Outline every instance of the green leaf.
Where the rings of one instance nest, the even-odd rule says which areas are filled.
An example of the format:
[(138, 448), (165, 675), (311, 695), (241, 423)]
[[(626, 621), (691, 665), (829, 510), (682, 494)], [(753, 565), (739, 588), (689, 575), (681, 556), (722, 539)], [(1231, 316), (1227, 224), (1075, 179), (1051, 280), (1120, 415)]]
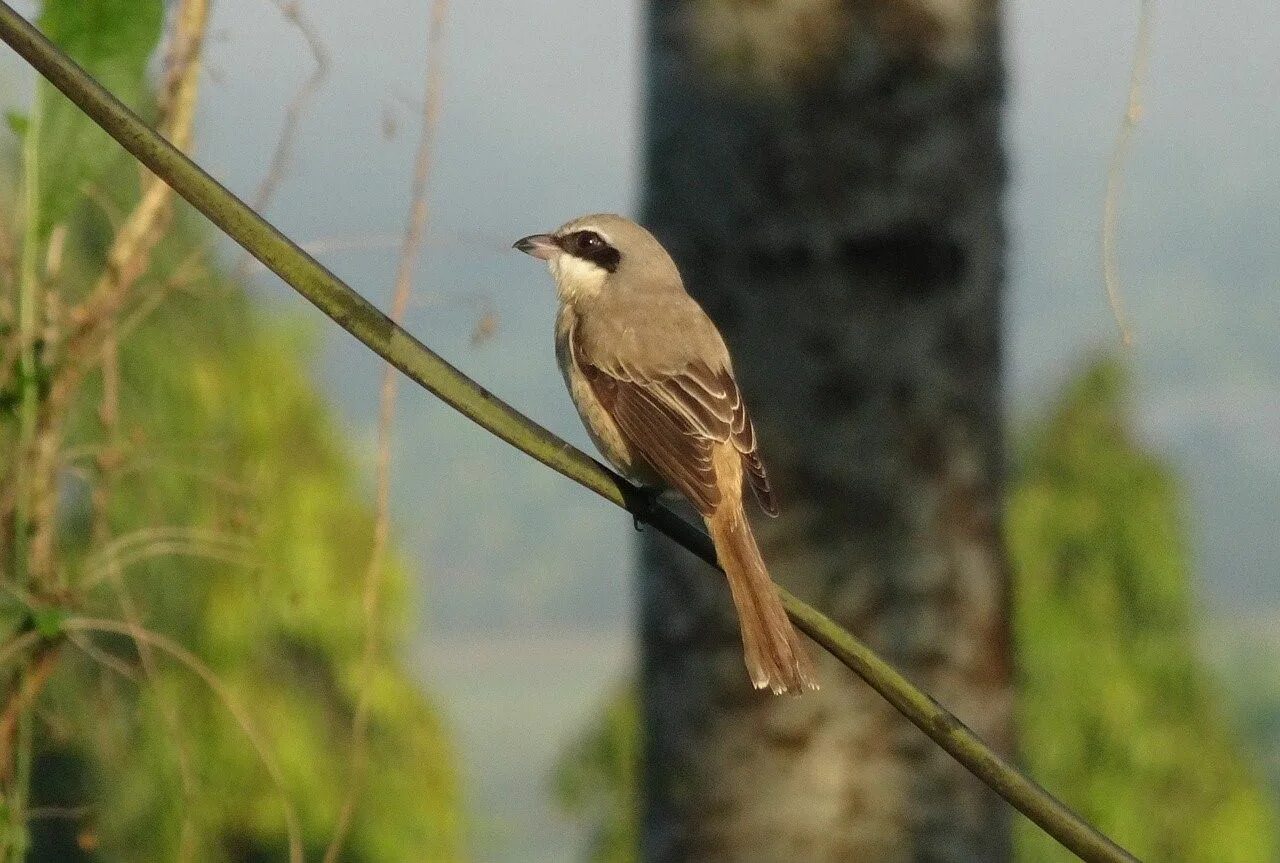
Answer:
[(36, 629), (43, 638), (50, 639), (61, 634), (67, 615), (65, 611), (56, 607), (45, 607), (33, 611), (33, 620)]
[[(45, 34), (121, 100), (136, 109), (146, 91), (146, 66), (159, 38), (163, 20), (162, 0), (45, 0), (38, 23)], [(87, 185), (96, 182), (121, 150), (109, 137), (42, 78), (38, 83), (34, 121), (27, 125), (38, 130), (38, 240), (43, 243), (54, 225), (68, 217)]]
[(29, 124), (29, 118), (27, 114), (13, 109), (5, 111), (5, 119), (8, 126), (18, 138), (24, 137), (27, 131)]

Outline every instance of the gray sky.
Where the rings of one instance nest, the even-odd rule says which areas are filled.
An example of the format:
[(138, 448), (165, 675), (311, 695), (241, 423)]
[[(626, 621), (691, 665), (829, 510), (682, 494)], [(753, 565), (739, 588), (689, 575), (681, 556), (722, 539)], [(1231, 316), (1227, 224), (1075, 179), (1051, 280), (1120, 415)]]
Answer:
[[(1280, 343), (1280, 168), (1276, 95), (1280, 90), (1280, 13), (1266, 0), (1229, 0), (1214, 4), (1157, 3), (1144, 112), (1126, 168), (1119, 241), (1121, 274), (1134, 332), (1139, 426), (1153, 447), (1173, 458), (1189, 490), (1188, 513), (1208, 611), (1217, 616), (1276, 612), (1280, 603)], [(423, 615), (418, 661), (463, 745), (478, 860), (567, 860), (578, 840), (546, 802), (546, 773), (558, 748), (628, 667), (631, 520), (475, 429), (424, 394), (408, 387), (400, 400), (395, 497), (397, 539), (420, 573)], [(423, 257), (409, 329), (492, 390), (564, 437), (588, 446), (554, 368), (551, 347), (552, 295), (547, 275), (508, 249), (512, 239), (591, 210), (631, 211), (636, 200), (639, 87), (639, 6), (629, 0), (602, 0), (589, 6), (558, 0), (477, 0), (449, 4), (446, 95), (431, 185), (430, 242)], [(1091, 349), (1117, 345), (1100, 278), (1099, 225), (1106, 164), (1120, 122), (1136, 25), (1136, 4), (1015, 2), (1005, 3), (1010, 89), (1006, 129), (1012, 172), (1007, 206), (1011, 238), (1007, 339), (1012, 418), (1033, 412)], [(286, 180), (268, 215), (298, 240), (399, 235), (406, 215), (426, 38), (427, 0), (303, 0), (333, 58), (332, 74), (304, 117)], [(249, 196), (269, 160), (285, 106), (312, 66), (301, 40), (266, 0), (218, 0), (197, 140), (197, 157), (233, 190)], [(371, 465), (378, 367), (369, 353), (329, 326), (273, 277), (261, 277), (266, 303), (316, 321), (324, 343), (315, 371)], [(335, 271), (380, 305), (389, 294), (396, 251), (384, 246), (321, 256)], [(497, 315), (497, 335), (477, 348), (468, 340), (484, 310)]]

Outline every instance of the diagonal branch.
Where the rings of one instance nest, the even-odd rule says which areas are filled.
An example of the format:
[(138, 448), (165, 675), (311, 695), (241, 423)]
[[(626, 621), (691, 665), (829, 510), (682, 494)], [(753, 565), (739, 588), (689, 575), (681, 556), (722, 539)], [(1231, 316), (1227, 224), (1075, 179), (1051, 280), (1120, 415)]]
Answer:
[[(413, 380), (498, 437), (652, 525), (711, 564), (715, 553), (706, 534), (662, 506), (654, 507), (630, 484), (490, 394), (385, 316), (156, 133), (61, 52), (9, 6), (0, 0), (0, 37), (135, 156), (214, 223), (333, 320)], [(976, 734), (830, 618), (784, 590), (780, 592), (789, 614), (799, 627), (861, 677), (954, 758), (1082, 860), (1100, 863), (1136, 863), (1135, 859), (983, 743)]]

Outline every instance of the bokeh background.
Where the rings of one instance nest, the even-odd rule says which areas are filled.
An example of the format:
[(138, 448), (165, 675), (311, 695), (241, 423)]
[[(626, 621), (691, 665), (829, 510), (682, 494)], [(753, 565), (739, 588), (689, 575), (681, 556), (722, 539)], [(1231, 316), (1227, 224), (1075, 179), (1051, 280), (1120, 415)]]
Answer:
[[(1254, 834), (1274, 831), (1280, 772), (1280, 401), (1280, 163), (1277, 159), (1280, 17), (1261, 0), (1206, 4), (1155, 3), (1141, 117), (1125, 163), (1118, 233), (1120, 276), (1135, 343), (1122, 349), (1100, 277), (1100, 227), (1107, 167), (1123, 115), (1138, 23), (1136, 4), (1011, 2), (1001, 4), (1007, 85), (1004, 131), (1010, 173), (1005, 201), (1009, 244), (1004, 322), (1007, 424), (1015, 450), (1051, 462), (1046, 421), (1120, 406), (1137, 485), (1169, 495), (1151, 511), (1117, 501), (1110, 518), (1167, 512), (1187, 560), (1173, 571), (1189, 601), (1186, 627), (1161, 648), (1205, 678), (1212, 728), (1227, 759), (1244, 763), (1235, 794), (1259, 800)], [(555, 791), (566, 751), (598, 718), (634, 669), (633, 531), (628, 517), (471, 426), (426, 394), (409, 386), (399, 399), (393, 450), (393, 546), (405, 573), (403, 660), (429, 700), (456, 770), (456, 819), (467, 859), (500, 861), (579, 860), (598, 836), (600, 814), (566, 812)], [(641, 187), (643, 8), (635, 1), (450, 3), (443, 35), (443, 97), (429, 183), (430, 227), (405, 325), (427, 344), (538, 422), (590, 451), (554, 366), (551, 338), (554, 298), (548, 275), (509, 248), (511, 240), (592, 210), (636, 213)], [(326, 76), (302, 109), (282, 181), (265, 214), (375, 303), (387, 306), (407, 210), (427, 48), (428, 4), (419, 0), (305, 0), (300, 7), (328, 55)], [(292, 100), (315, 66), (299, 28), (266, 0), (221, 0), (214, 6), (194, 142), (195, 157), (232, 190), (251, 198), (270, 161)], [(314, 386), (329, 446), (349, 459), (349, 490), (367, 501), (372, 491), (380, 365), (367, 350), (324, 320), (272, 276), (250, 265), (244, 282), (266, 344), (294, 344), (301, 330), (310, 351), (299, 387)], [(2, 51), (0, 81), (7, 106), (26, 111), (34, 79), (10, 51)], [(1223, 859), (1200, 847), (1152, 859)], [(239, 253), (222, 239), (217, 255), (230, 273)], [(1094, 443), (1111, 447), (1118, 434), (1104, 423)], [(352, 567), (349, 590), (358, 595), (360, 566)]]

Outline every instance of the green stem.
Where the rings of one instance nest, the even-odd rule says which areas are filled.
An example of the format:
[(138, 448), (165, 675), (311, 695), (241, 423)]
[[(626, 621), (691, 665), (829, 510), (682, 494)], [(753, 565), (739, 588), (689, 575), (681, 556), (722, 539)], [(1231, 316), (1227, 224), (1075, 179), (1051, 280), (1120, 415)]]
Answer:
[[(32, 532), (32, 483), (31, 462), (34, 448), (39, 402), (38, 360), (36, 350), (40, 316), (39, 245), (40, 206), (39, 153), (44, 85), (37, 80), (22, 149), (24, 218), (17, 300), (17, 334), (19, 341), (19, 387), (18, 430), (12, 551), (15, 586), (25, 593), (30, 587), (30, 551)], [(33, 740), (32, 711), (27, 705), (19, 710), (13, 748), (13, 776), (6, 802), (8, 821), (7, 859), (19, 863), (27, 858), (29, 835), (26, 819)]]
[[(652, 510), (631, 485), (505, 404), (404, 331), (158, 135), (61, 52), (4, 2), (0, 2), (0, 36), (127, 150), (215, 224), (332, 319), (407, 376), (492, 433), (606, 499), (633, 512), (708, 562), (715, 563), (714, 549), (704, 533), (663, 507)], [(786, 609), (801, 628), (869, 684), (960, 763), (1082, 860), (1104, 863), (1136, 863), (1135, 859), (985, 745), (972, 731), (826, 615), (784, 591)]]
[(26, 815), (28, 808), (33, 740), (33, 712), (30, 707), (22, 708), (17, 721), (16, 736), (14, 748), (14, 777), (8, 803), (11, 837), (9, 850), (13, 863), (22, 863), (26, 860), (30, 838)]
[(13, 562), (16, 584), (23, 589), (27, 588), (30, 568), (29, 552), (31, 535), (32, 487), (30, 460), (36, 432), (39, 392), (36, 346), (40, 311), (40, 296), (38, 270), (39, 248), (39, 142), (43, 113), (41, 102), (44, 86), (37, 82), (30, 118), (24, 134), (23, 161), (24, 226), (17, 301), (20, 387), (18, 452), (20, 456), (15, 466), (15, 489), (13, 537)]

